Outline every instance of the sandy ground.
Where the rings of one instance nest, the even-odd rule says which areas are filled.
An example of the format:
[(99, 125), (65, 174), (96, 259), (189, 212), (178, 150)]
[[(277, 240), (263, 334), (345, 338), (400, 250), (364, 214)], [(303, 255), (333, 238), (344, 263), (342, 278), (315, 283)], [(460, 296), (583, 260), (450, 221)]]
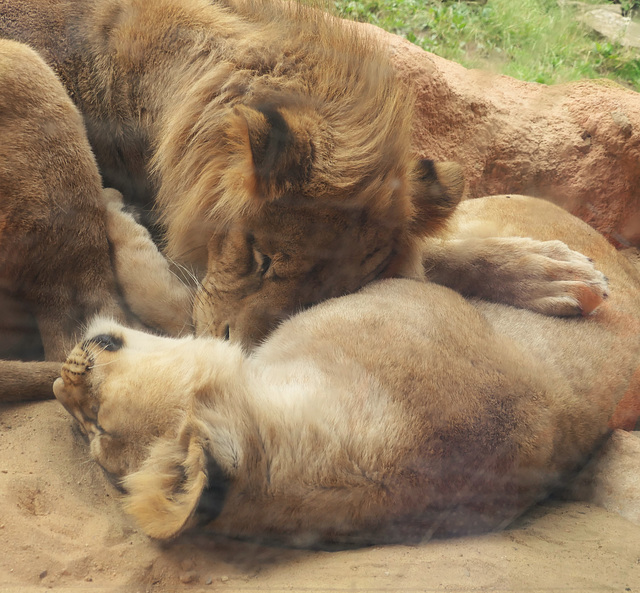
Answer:
[(0, 406), (0, 592), (73, 591), (102, 592), (265, 591), (458, 591), (575, 592), (640, 591), (640, 527), (616, 514), (590, 504), (554, 501), (538, 506), (505, 532), (479, 537), (427, 542), (417, 546), (390, 546), (335, 552), (273, 548), (190, 533), (166, 545), (148, 540), (121, 512), (117, 493), (90, 459), (83, 441), (74, 434), (71, 419), (56, 401)]

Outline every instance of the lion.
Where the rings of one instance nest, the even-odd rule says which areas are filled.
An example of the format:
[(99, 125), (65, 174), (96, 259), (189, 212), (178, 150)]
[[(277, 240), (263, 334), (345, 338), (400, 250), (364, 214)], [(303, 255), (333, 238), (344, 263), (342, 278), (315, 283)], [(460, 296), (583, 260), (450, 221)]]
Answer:
[[(0, 401), (51, 397), (51, 384), (59, 374), (60, 363), (78, 338), (80, 329), (95, 315), (101, 313), (124, 321), (106, 233), (106, 200), (112, 190), (103, 190), (97, 166), (89, 145), (80, 114), (49, 67), (34, 51), (19, 43), (0, 39), (0, 267), (0, 358), (5, 359), (0, 362)], [(27, 362), (46, 357), (47, 362)]]
[[(121, 489), (124, 508), (151, 538), (172, 538), (191, 526), (201, 526), (223, 535), (304, 545), (389, 543), (500, 529), (570, 478), (607, 436), (612, 415), (626, 401), (627, 423), (636, 421), (640, 407), (640, 271), (594, 230), (556, 205), (534, 198), (511, 195), (462, 202), (451, 224), (452, 238), (519, 236), (561, 241), (591, 258), (610, 280), (610, 297), (587, 318), (561, 318), (478, 299), (467, 300), (447, 287), (408, 279), (378, 279), (356, 293), (326, 301), (288, 318), (251, 354), (232, 342), (210, 337), (169, 338), (132, 330), (105, 317), (94, 321), (66, 361), (54, 386), (55, 395), (88, 437), (91, 455)], [(126, 249), (125, 221), (120, 219), (121, 231), (116, 247)]]
[[(0, 127), (3, 139), (0, 155), (0, 359), (0, 401), (52, 397), (51, 384), (59, 374), (60, 365), (92, 316), (99, 312), (134, 325), (128, 303), (144, 323), (172, 335), (192, 331), (193, 289), (177, 278), (167, 262), (149, 242), (149, 234), (141, 227), (133, 225), (137, 240), (128, 239), (125, 248), (113, 249), (113, 242), (122, 243), (118, 232), (130, 233), (131, 228), (125, 224), (120, 231), (118, 221), (132, 216), (120, 210), (118, 191), (103, 188), (81, 117), (53, 72), (33, 50), (17, 42), (0, 40)], [(606, 294), (606, 282), (598, 271), (580, 255), (563, 246), (520, 240), (518, 245), (510, 238), (507, 244), (484, 249), (478, 244), (463, 258), (461, 251), (467, 243), (458, 241), (449, 261), (437, 262), (448, 250), (434, 247), (427, 262), (430, 277), (445, 283), (435, 272), (445, 264), (450, 269), (448, 282), (467, 271), (481, 274), (484, 284), (501, 288), (500, 298), (520, 306), (547, 309), (548, 313), (573, 314), (591, 311)], [(227, 257), (242, 260), (235, 269), (223, 259), (215, 265), (230, 265), (228, 272), (251, 278), (254, 271), (242, 258), (246, 253), (241, 241), (239, 251), (234, 254), (227, 245)], [(441, 180), (448, 174), (452, 183), (458, 179), (453, 165), (433, 165)], [(517, 275), (505, 275), (507, 261), (519, 266)], [(313, 280), (320, 299), (323, 279)], [(151, 269), (146, 268), (149, 257), (155, 262)], [(558, 279), (572, 280), (572, 285), (559, 283)], [(376, 231), (373, 227), (369, 237), (374, 243)], [(434, 181), (433, 192), (443, 186)], [(135, 290), (142, 281), (145, 291)], [(48, 362), (32, 362), (43, 357)]]
[[(82, 115), (104, 186), (121, 191), (160, 245), (171, 268), (191, 290), (175, 285), (180, 306), (170, 307), (169, 328), (157, 317), (158, 302), (132, 303), (131, 309), (141, 320), (171, 334), (178, 327), (194, 326), (196, 334), (225, 337), (252, 348), (288, 315), (323, 300), (353, 292), (375, 279), (395, 277), (424, 278), (424, 262), (440, 283), (457, 283), (460, 270), (470, 269), (483, 283), (482, 296), (552, 314), (575, 315), (592, 311), (606, 296), (605, 280), (585, 259), (561, 246), (546, 246), (520, 239), (450, 243), (442, 233), (464, 192), (461, 166), (418, 158), (411, 146), (413, 94), (399, 82), (384, 47), (366, 33), (310, 6), (268, 0), (91, 0), (0, 0), (0, 35), (34, 47), (59, 78)], [(492, 284), (489, 279), (506, 261), (512, 269), (522, 259), (524, 267), (515, 279), (516, 286)], [(92, 248), (107, 259), (107, 242), (101, 222), (90, 230), (98, 236)], [(528, 273), (541, 288), (535, 299), (517, 285)], [(558, 276), (589, 286), (586, 300), (574, 286), (557, 283)], [(436, 252), (424, 261), (424, 250), (431, 244)], [(425, 244), (424, 238), (439, 236), (439, 241)], [(467, 283), (468, 294), (474, 294), (475, 283)], [(527, 263), (528, 254), (544, 260)], [(16, 104), (30, 98), (12, 97)], [(29, 79), (37, 88), (39, 77)], [(66, 164), (69, 175), (76, 167)]]

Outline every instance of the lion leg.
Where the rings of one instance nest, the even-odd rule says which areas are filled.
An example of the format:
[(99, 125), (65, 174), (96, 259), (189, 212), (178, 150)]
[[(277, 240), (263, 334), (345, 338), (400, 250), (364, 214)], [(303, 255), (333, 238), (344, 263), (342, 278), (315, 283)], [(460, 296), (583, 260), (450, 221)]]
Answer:
[(543, 241), (521, 237), (486, 237), (431, 241), (425, 250), (423, 261), (427, 278), (436, 283), (447, 286), (466, 296), (471, 296), (535, 311), (542, 314), (562, 316), (587, 315), (594, 311), (607, 297), (607, 280), (590, 259), (571, 249), (564, 242), (555, 240)]
[(159, 329), (173, 337), (192, 331), (193, 291), (171, 269), (169, 262), (158, 250), (147, 229), (136, 221), (133, 216), (122, 209), (122, 197), (116, 190), (104, 189), (104, 196), (107, 206), (107, 231), (112, 247), (113, 265), (117, 280), (128, 307), (145, 325)]
[[(85, 323), (97, 312), (123, 320), (112, 270), (105, 221), (106, 215), (99, 172), (88, 142), (81, 117), (53, 72), (35, 52), (26, 46), (12, 41), (0, 40), (0, 128), (3, 132), (0, 153), (0, 285), (8, 298), (24, 303), (37, 322), (46, 361), (62, 361)], [(6, 373), (0, 372), (0, 399), (10, 398), (20, 374), (12, 380), (4, 379)], [(24, 376), (25, 381), (46, 379), (51, 395), (51, 383), (46, 375)]]

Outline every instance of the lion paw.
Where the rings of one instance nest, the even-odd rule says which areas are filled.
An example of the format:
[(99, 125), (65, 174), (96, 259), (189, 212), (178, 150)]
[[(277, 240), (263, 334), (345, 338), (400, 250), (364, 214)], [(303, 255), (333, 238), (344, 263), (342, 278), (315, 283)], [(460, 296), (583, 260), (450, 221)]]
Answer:
[(562, 316), (589, 315), (607, 298), (607, 279), (595, 266), (592, 260), (571, 249), (559, 240), (543, 241), (520, 237), (487, 237), (479, 238), (445, 240), (439, 245), (427, 244), (423, 260), (428, 279), (454, 289), (464, 295), (531, 310), (545, 315)]
[[(122, 294), (130, 311), (146, 326), (159, 329), (171, 335), (178, 335), (191, 332), (192, 290), (179, 279), (173, 272), (168, 261), (159, 251), (147, 229), (138, 222), (135, 215), (123, 202), (121, 194), (115, 190), (105, 189), (103, 194), (106, 205), (107, 215), (106, 219), (107, 233), (112, 249), (112, 257), (114, 272)], [(135, 324), (134, 320), (130, 319), (130, 325)]]
[(61, 377), (65, 386), (70, 387), (80, 387), (85, 384), (87, 372), (90, 366), (90, 363), (85, 353), (77, 347), (74, 350), (63, 364), (61, 370)]
[(572, 250), (562, 241), (543, 241), (525, 240), (530, 244), (521, 246), (529, 252), (519, 258), (519, 279), (515, 283), (522, 283), (518, 290), (519, 296), (514, 304), (543, 314), (561, 316), (589, 315), (608, 298), (608, 280), (595, 266), (592, 260), (581, 254)]
[(124, 200), (122, 194), (117, 190), (113, 188), (103, 188), (102, 195), (103, 200), (105, 205), (114, 207), (118, 210), (124, 208)]

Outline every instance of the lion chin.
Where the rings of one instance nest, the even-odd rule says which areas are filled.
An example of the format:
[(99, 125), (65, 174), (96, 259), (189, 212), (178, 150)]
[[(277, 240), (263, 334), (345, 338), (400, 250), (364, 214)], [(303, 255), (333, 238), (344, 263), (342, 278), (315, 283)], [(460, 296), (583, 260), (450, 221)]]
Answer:
[(167, 338), (134, 331), (108, 319), (97, 319), (70, 356), (54, 386), (56, 397), (82, 426), (89, 439), (92, 456), (122, 486), (124, 507), (153, 538), (171, 538), (189, 526), (202, 525), (225, 535), (283, 540), (299, 544), (392, 542), (491, 530), (503, 527), (530, 506), (567, 481), (609, 433), (608, 423), (620, 401), (639, 396), (637, 363), (640, 359), (640, 275), (632, 264), (583, 223), (549, 203), (519, 196), (504, 196), (465, 202), (455, 220), (460, 227), (482, 223), (505, 233), (560, 239), (589, 256), (610, 279), (610, 297), (591, 316), (563, 320), (495, 303), (467, 301), (446, 287), (403, 279), (378, 281), (351, 295), (326, 301), (285, 321), (251, 356), (227, 341), (210, 338)]

